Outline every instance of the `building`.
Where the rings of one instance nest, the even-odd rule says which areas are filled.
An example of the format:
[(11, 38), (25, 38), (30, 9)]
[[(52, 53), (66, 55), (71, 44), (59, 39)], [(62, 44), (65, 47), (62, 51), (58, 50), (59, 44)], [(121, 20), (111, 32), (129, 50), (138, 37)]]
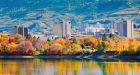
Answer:
[(23, 35), (25, 37), (29, 36), (28, 35), (28, 28), (23, 26), (15, 26), (12, 30), (12, 35), (19, 34)]
[(53, 34), (59, 36), (59, 37), (63, 37), (70, 38), (71, 34), (71, 23), (68, 21), (64, 22), (63, 21), (59, 22), (54, 23), (53, 27), (52, 25)]
[(116, 34), (117, 32), (117, 23), (113, 22), (109, 25), (108, 29), (110, 34)]
[(118, 35), (122, 36), (123, 37), (133, 38), (134, 25), (132, 21), (126, 20), (124, 20), (118, 23), (117, 24), (117, 29)]
[(58, 36), (59, 37), (63, 37), (63, 33), (64, 35), (63, 30), (64, 26), (63, 28), (63, 22), (55, 22), (52, 27), (53, 33), (53, 34)]
[(93, 26), (94, 25), (90, 26), (87, 26), (85, 29), (86, 34), (89, 35), (98, 36), (100, 32), (101, 33), (104, 33), (105, 29), (106, 28), (102, 27), (103, 26), (99, 23), (97, 23), (97, 24)]
[(69, 21), (66, 22), (65, 31), (65, 37), (70, 38), (71, 38), (71, 22)]

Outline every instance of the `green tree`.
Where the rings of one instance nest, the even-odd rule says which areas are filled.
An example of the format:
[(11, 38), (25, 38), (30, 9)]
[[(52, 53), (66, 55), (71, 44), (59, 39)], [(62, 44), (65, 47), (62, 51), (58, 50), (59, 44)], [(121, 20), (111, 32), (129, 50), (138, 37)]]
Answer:
[(77, 37), (74, 37), (72, 40), (73, 43), (78, 44), (78, 40)]
[(32, 35), (30, 34), (28, 34), (26, 38), (28, 39), (32, 39)]
[(108, 41), (106, 40), (108, 39), (106, 34), (103, 34), (102, 40), (104, 41)]
[(110, 34), (109, 37), (110, 38), (114, 40), (115, 39), (115, 35), (114, 34)]

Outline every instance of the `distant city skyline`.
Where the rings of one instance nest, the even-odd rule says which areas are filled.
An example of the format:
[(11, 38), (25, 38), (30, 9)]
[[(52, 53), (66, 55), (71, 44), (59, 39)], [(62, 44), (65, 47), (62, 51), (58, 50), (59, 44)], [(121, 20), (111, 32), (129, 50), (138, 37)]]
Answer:
[[(31, 1), (24, 0), (20, 1), (16, 0), (10, 0), (8, 1), (4, 1), (0, 2), (0, 29), (1, 27), (0, 32), (4, 32), (9, 33), (11, 29), (12, 28), (16, 26), (26, 26), (31, 33), (36, 34), (51, 34), (57, 35), (63, 37), (67, 37), (74, 34), (80, 35), (84, 34), (88, 34), (96, 36), (101, 33), (102, 34), (106, 33), (109, 34), (115, 34), (116, 31), (120, 31), (118, 29), (114, 30), (116, 29), (108, 28), (108, 27), (114, 23), (112, 22), (119, 22), (123, 20), (130, 20), (133, 22), (134, 26), (138, 28), (140, 25), (140, 4), (139, 0), (77, 0), (79, 1), (73, 0), (47, 0), (38, 0), (40, 1), (30, 0)], [(67, 24), (67, 19), (70, 23), (70, 26), (65, 25), (63, 24)], [(102, 26), (100, 27), (93, 27), (97, 25), (95, 24), (99, 24)], [(59, 23), (64, 22), (61, 24)], [(116, 23), (115, 26), (117, 25)], [(128, 32), (127, 30), (126, 33)]]

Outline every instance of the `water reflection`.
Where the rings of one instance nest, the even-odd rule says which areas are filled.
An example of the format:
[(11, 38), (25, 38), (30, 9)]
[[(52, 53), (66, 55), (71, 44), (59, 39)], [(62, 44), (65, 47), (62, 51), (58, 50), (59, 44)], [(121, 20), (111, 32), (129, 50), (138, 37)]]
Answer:
[(90, 60), (87, 61), (83, 60), (68, 60), (64, 59), (54, 60), (46, 60), (36, 59), (32, 59), (24, 60), (26, 59), (19, 60), (7, 59), (9, 60), (0, 59), (0, 75), (140, 75), (140, 63), (138, 62), (97, 62)]

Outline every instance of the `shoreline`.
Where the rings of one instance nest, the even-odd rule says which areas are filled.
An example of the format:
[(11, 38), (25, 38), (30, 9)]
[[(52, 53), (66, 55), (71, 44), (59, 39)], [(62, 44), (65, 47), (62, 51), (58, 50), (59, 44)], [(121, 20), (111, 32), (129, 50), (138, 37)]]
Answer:
[(96, 54), (92, 53), (94, 54), (91, 54), (87, 55), (89, 54), (85, 55), (84, 54), (82, 55), (35, 55), (37, 56), (31, 55), (0, 55), (0, 59), (37, 59), (35, 58), (42, 59), (75, 59), (88, 60), (103, 61), (109, 61), (124, 60), (129, 60), (127, 61), (132, 60), (140, 60), (140, 55), (133, 56), (129, 55), (117, 55), (119, 54), (113, 55), (100, 54)]

